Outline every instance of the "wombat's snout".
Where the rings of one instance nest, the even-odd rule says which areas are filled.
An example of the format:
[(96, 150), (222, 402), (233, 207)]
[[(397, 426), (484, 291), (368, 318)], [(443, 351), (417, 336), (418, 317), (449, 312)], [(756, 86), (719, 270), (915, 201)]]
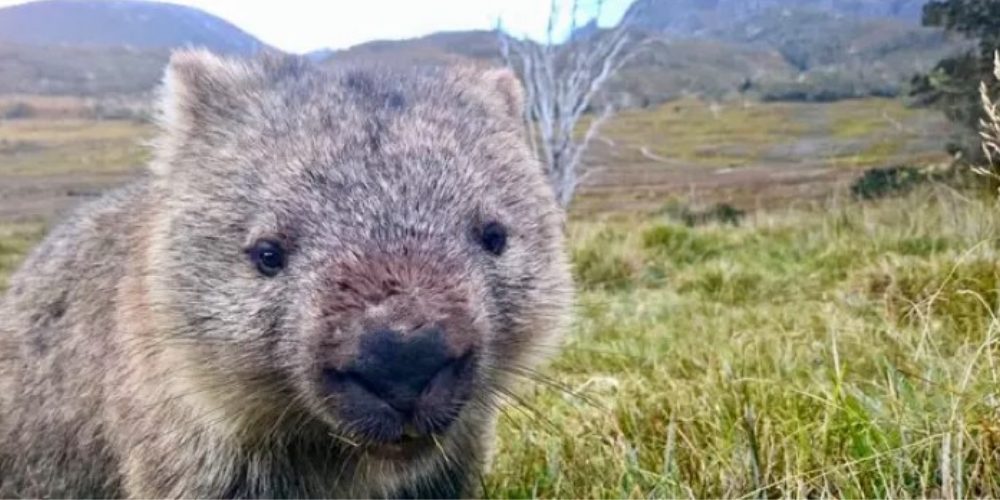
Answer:
[(358, 434), (377, 443), (391, 443), (399, 441), (404, 437), (425, 437), (445, 431), (455, 419), (470, 395), (476, 361), (475, 351), (471, 348), (463, 352), (453, 352), (441, 326), (426, 326), (409, 332), (402, 332), (386, 328), (380, 328), (361, 334), (356, 359), (345, 369), (326, 368), (323, 373), (326, 390), (341, 397), (341, 415)]

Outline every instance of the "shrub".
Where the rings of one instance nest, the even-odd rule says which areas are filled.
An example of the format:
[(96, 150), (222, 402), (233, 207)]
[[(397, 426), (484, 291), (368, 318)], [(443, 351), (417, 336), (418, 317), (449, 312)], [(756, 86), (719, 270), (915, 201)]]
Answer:
[(727, 203), (718, 203), (706, 209), (697, 210), (676, 202), (672, 202), (665, 205), (659, 212), (690, 227), (694, 227), (714, 223), (718, 223), (738, 227), (746, 216), (746, 212)]
[(596, 246), (588, 246), (573, 251), (573, 261), (576, 281), (581, 287), (596, 289), (611, 289), (624, 288), (633, 283), (638, 272), (638, 266), (633, 262), (626, 259), (621, 255), (609, 252)]
[(683, 264), (703, 261), (720, 255), (725, 248), (725, 243), (721, 238), (714, 234), (676, 225), (660, 224), (645, 230), (642, 234), (642, 240), (644, 248), (657, 252), (675, 263)]
[(583, 288), (592, 289), (621, 289), (636, 283), (644, 266), (644, 258), (635, 247), (634, 243), (626, 242), (627, 234), (611, 228), (605, 228), (595, 233), (578, 235), (572, 250), (572, 258), (576, 282)]
[(867, 169), (862, 176), (851, 185), (851, 193), (856, 199), (871, 200), (907, 192), (915, 186), (928, 180), (928, 175), (913, 167), (901, 166)]
[(35, 110), (32, 106), (25, 102), (17, 101), (0, 108), (0, 118), (5, 119), (20, 119), (29, 118), (35, 115)]

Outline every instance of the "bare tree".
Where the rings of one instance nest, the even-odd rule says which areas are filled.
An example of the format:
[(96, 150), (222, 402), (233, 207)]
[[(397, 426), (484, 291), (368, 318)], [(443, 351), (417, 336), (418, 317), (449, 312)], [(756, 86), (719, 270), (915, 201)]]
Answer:
[(600, 112), (594, 113), (582, 134), (577, 128), (586, 112), (591, 109), (594, 98), (608, 80), (615, 75), (642, 44), (635, 40), (631, 28), (640, 10), (633, 5), (615, 28), (599, 30), (596, 23), (601, 14), (604, 0), (596, 0), (596, 12), (593, 18), (593, 33), (580, 34), (577, 18), (581, 10), (580, 0), (571, 0), (569, 38), (561, 43), (555, 40), (560, 10), (557, 0), (551, 0), (546, 39), (543, 43), (515, 38), (504, 32), (499, 22), (497, 29), (501, 54), (507, 65), (519, 73), (525, 88), (525, 120), (531, 145), (546, 166), (549, 179), (561, 204), (567, 206), (587, 172), (583, 170), (581, 158), (601, 126), (613, 113), (613, 105), (608, 101)]

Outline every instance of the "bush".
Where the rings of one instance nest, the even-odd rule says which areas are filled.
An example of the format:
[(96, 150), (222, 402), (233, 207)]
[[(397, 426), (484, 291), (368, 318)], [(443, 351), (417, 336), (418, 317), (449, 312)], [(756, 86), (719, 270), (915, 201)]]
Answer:
[(693, 227), (715, 223), (738, 227), (746, 216), (746, 212), (727, 203), (719, 203), (702, 210), (694, 209), (678, 203), (671, 203), (664, 206), (659, 212), (682, 223), (688, 227)]
[(869, 169), (851, 185), (851, 193), (856, 199), (871, 200), (907, 192), (915, 186), (928, 180), (928, 176), (917, 168), (904, 166), (889, 167)]
[(607, 252), (598, 247), (590, 246), (579, 249), (573, 253), (573, 259), (576, 282), (582, 287), (592, 289), (612, 289), (625, 288), (634, 282), (638, 270), (634, 263), (617, 254)]
[(834, 73), (832, 74), (810, 74), (809, 78), (802, 81), (783, 81), (773, 82), (762, 86), (760, 90), (761, 99), (766, 102), (833, 102), (848, 99), (855, 99), (867, 97), (895, 98), (900, 94), (900, 85), (893, 82), (867, 81), (857, 76), (846, 73)]
[(35, 115), (36, 111), (32, 106), (25, 102), (17, 101), (0, 108), (0, 118), (5, 119), (20, 119), (29, 118)]
[(644, 257), (626, 239), (627, 234), (611, 228), (605, 228), (595, 233), (578, 236), (572, 251), (572, 258), (576, 282), (582, 287), (588, 289), (620, 289), (636, 284), (644, 266)]
[(725, 248), (725, 242), (715, 235), (680, 226), (663, 224), (654, 226), (642, 232), (642, 239), (644, 248), (658, 253), (674, 263), (685, 264), (704, 261), (719, 256)]

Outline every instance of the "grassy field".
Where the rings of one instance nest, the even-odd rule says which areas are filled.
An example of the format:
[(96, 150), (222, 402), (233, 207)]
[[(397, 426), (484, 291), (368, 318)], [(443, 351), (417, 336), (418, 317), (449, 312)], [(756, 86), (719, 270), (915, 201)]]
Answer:
[(0, 175), (17, 176), (29, 176), (127, 173), (143, 163), (145, 156), (141, 141), (148, 128), (126, 120), (102, 121), (79, 119), (57, 120), (37, 119), (0, 121)]
[(812, 209), (759, 213), (739, 228), (727, 226), (686, 227), (664, 218), (575, 223), (572, 227), (573, 255), (580, 290), (577, 321), (566, 349), (521, 408), (509, 411), (504, 420), (497, 464), (486, 486), (490, 496), (597, 497), (833, 497), (1000, 496), (1000, 422), (996, 363), (1000, 211), (994, 202), (968, 198), (942, 187), (871, 205), (831, 202)]
[[(854, 180), (864, 168), (902, 164), (924, 164), (947, 159), (942, 152), (950, 127), (938, 113), (907, 108), (898, 100), (868, 99), (830, 103), (714, 103), (686, 98), (649, 109), (627, 111), (606, 123), (587, 161), (593, 167), (585, 179), (574, 213), (584, 217), (612, 212), (656, 211), (668, 198), (696, 196), (701, 201), (726, 202), (745, 209), (786, 205), (791, 202), (828, 197), (838, 186)], [(149, 154), (141, 144), (152, 134), (151, 126), (126, 120), (88, 118), (96, 104), (87, 99), (31, 96), (0, 96), (0, 109), (25, 105), (32, 110), (27, 118), (0, 120), (0, 218), (46, 217), (75, 203), (68, 191), (94, 191), (119, 183), (138, 170)]]
[[(570, 227), (571, 249), (579, 290), (576, 319), (565, 350), (502, 418), (496, 464), (484, 481), (485, 494), (494, 497), (767, 497), (1000, 496), (1000, 401), (996, 350), (1000, 301), (1000, 209), (993, 200), (931, 184), (901, 197), (863, 204), (835, 194), (842, 189), (828, 182), (823, 193), (751, 211), (739, 226), (712, 224), (689, 227), (661, 209), (672, 199), (668, 190), (649, 190), (640, 215), (585, 202), (574, 211)], [(753, 168), (812, 168), (781, 144), (810, 143), (812, 137), (862, 152), (876, 144), (891, 144), (865, 160), (825, 159), (823, 168), (857, 174), (859, 168), (933, 156), (928, 134), (907, 135), (923, 123), (934, 131), (937, 121), (885, 101), (868, 100), (822, 107), (771, 105), (717, 111), (731, 124), (724, 133), (712, 130), (705, 105), (684, 102), (643, 115), (646, 125), (629, 124), (627, 114), (609, 125), (602, 153), (628, 183), (632, 171), (649, 168), (669, 173), (731, 168), (752, 173), (748, 179), (774, 184), (776, 171)], [(130, 175), (146, 154), (136, 145), (150, 130), (127, 122), (11, 121), (0, 125), (0, 136), (15, 146), (0, 146), (0, 185), (63, 190), (67, 179), (91, 186), (111, 185)], [(19, 198), (0, 197), (0, 291), (10, 271), (57, 216)], [(705, 161), (696, 152), (713, 148), (733, 151)], [(98, 149), (97, 163), (81, 159), (89, 147)], [(789, 113), (807, 117), (796, 123), (774, 118)], [(633, 141), (640, 135), (663, 142), (648, 146)], [(678, 107), (688, 120), (668, 118)]]
[(944, 147), (952, 128), (940, 114), (906, 107), (900, 100), (866, 99), (828, 103), (780, 103), (730, 102), (721, 104), (685, 98), (652, 109), (626, 111), (606, 122), (588, 158), (593, 167), (586, 179), (576, 211), (589, 215), (610, 212), (654, 211), (661, 206), (665, 197), (694, 195), (702, 201), (726, 202), (743, 208), (780, 207), (799, 201), (829, 197), (838, 186), (851, 182), (863, 169), (893, 165), (921, 165), (948, 160)]
[(946, 123), (939, 115), (905, 107), (901, 101), (893, 99), (867, 99), (837, 102), (832, 104), (785, 102), (763, 104), (755, 102), (715, 104), (694, 99), (683, 99), (649, 110), (630, 110), (615, 117), (602, 129), (605, 136), (615, 139), (619, 148), (631, 152), (632, 157), (618, 156), (636, 163), (643, 161), (642, 149), (646, 149), (647, 157), (663, 158), (666, 162), (686, 163), (703, 167), (732, 168), (764, 162), (777, 163), (825, 162), (835, 166), (852, 167), (872, 166), (904, 159), (909, 155), (939, 153), (940, 145), (935, 136)]

